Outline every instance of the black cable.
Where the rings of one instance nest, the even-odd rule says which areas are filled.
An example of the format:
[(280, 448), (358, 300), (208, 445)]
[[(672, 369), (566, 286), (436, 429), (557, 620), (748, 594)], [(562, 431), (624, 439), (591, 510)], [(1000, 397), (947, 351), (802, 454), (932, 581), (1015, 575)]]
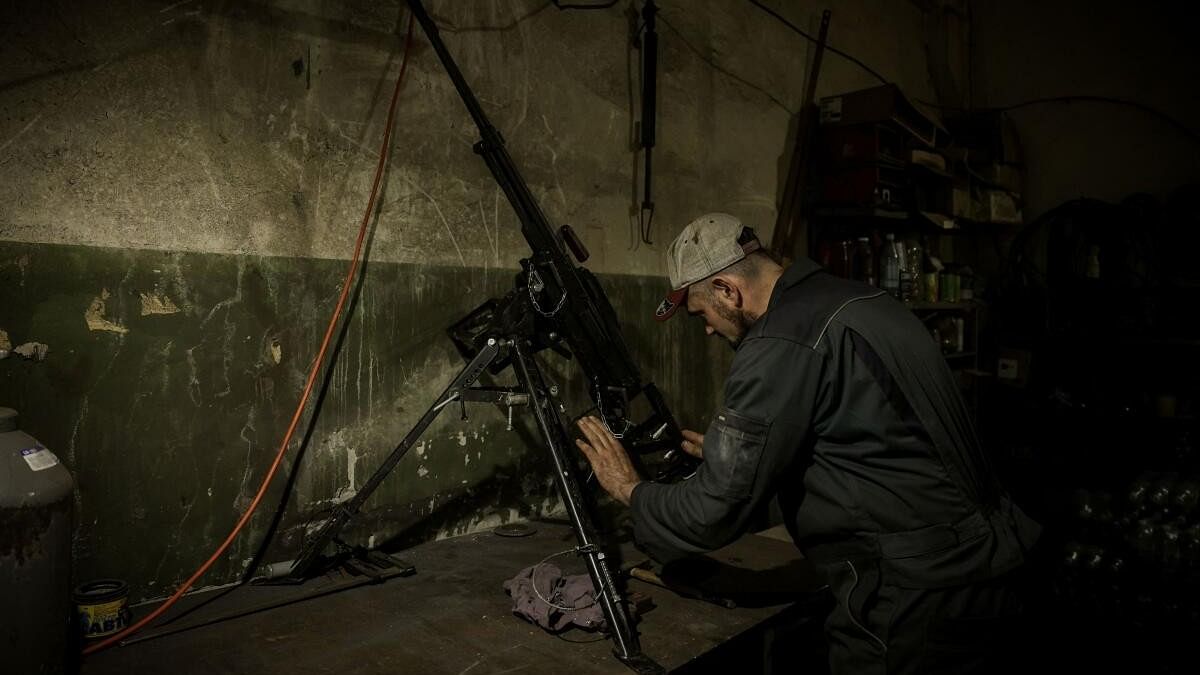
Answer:
[[(792, 30), (808, 40), (814, 43), (818, 42), (817, 38), (804, 31), (792, 23), (774, 10), (766, 6), (757, 0), (750, 0), (751, 3), (760, 9), (769, 14)], [(825, 48), (829, 51), (838, 55), (857, 65), (879, 80), (882, 84), (889, 84), (888, 80), (875, 70), (860, 60), (853, 56), (826, 43)]]
[[(1114, 97), (1090, 95), (1064, 95), (1037, 98), (1009, 105), (974, 109), (943, 105), (919, 99), (918, 103), (945, 110), (953, 110), (965, 112), (1004, 112), (1030, 106), (1051, 103), (1096, 102), (1127, 106), (1139, 110), (1164, 121), (1192, 140), (1200, 144), (1200, 134), (1161, 110), (1140, 102)], [(752, 4), (769, 14), (803, 37), (815, 43), (817, 39), (793, 24), (778, 13), (757, 0), (749, 0)], [(858, 65), (886, 84), (888, 80), (863, 62), (852, 56), (827, 44), (826, 49)], [(777, 99), (764, 91), (769, 96), (778, 103)]]
[(616, 4), (618, 0), (611, 0), (608, 2), (604, 2), (593, 4), (563, 4), (558, 0), (553, 0), (554, 6), (560, 10), (599, 10), (611, 8)]
[(676, 35), (681, 43), (699, 59), (710, 67), (747, 87), (764, 95), (776, 105), (790, 114), (796, 114), (788, 105), (764, 88), (738, 75), (723, 67), (706, 55), (686, 38), (679, 28), (673, 25), (661, 12), (658, 17), (658, 21), (664, 25)]
[(535, 16), (556, 3), (550, 0), (546, 0), (532, 8), (523, 15), (515, 17), (510, 23), (501, 25), (484, 25), (456, 26), (454, 22), (434, 13), (429, 14), (435, 21), (439, 30), (449, 33), (488, 32), (502, 32), (510, 30), (527, 20)]
[(1004, 112), (1034, 105), (1049, 103), (1070, 103), (1078, 101), (1106, 103), (1131, 107), (1161, 119), (1194, 141), (1200, 144), (1200, 134), (1166, 113), (1149, 105), (1136, 101), (1114, 97), (1087, 95), (1066, 95), (1037, 98), (1015, 104), (993, 108), (983, 108), (984, 112)]
[(1098, 102), (1127, 106), (1144, 112), (1165, 122), (1195, 142), (1200, 143), (1200, 134), (1166, 113), (1147, 104), (1132, 100), (1115, 97), (1092, 95), (1062, 95), (1032, 99), (1014, 104), (979, 108), (966, 108), (959, 106), (944, 105), (920, 99), (914, 99), (917, 103), (940, 109), (968, 113), (990, 113), (1005, 112), (1021, 108), (1049, 103)]

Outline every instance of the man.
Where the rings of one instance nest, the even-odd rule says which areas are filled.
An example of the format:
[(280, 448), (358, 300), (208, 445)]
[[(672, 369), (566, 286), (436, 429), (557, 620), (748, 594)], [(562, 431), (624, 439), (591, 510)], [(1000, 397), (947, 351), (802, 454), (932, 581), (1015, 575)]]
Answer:
[(637, 543), (662, 563), (721, 547), (744, 533), (756, 508), (776, 495), (789, 533), (808, 559), (824, 573), (838, 602), (825, 624), (833, 673), (984, 672), (996, 668), (999, 651), (1018, 647), (999, 643), (1020, 610), (1009, 581), (1040, 529), (1005, 496), (981, 450), (951, 370), (919, 319), (880, 289), (834, 277), (806, 258), (783, 269), (764, 253), (752, 231), (731, 215), (713, 213), (691, 222), (669, 248), (669, 274), (673, 289), (656, 313), (664, 321), (680, 307), (704, 321), (706, 334), (727, 338), (736, 351), (725, 387), (723, 404), (704, 436), (686, 431), (684, 449), (705, 461), (691, 480), (669, 485), (641, 481), (619, 441), (594, 417), (579, 421), (586, 440), (577, 441), (604, 489), (631, 508)]

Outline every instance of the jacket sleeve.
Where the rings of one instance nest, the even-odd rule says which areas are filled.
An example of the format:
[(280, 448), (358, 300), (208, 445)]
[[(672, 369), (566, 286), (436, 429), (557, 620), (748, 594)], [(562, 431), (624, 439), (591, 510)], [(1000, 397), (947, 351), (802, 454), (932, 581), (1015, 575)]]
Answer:
[(688, 481), (672, 484), (641, 483), (634, 489), (631, 500), (635, 537), (639, 545), (654, 558), (664, 563), (690, 554), (714, 550), (731, 542), (743, 533), (754, 510), (774, 494), (777, 479), (809, 446), (810, 429), (823, 395), (824, 357), (806, 346), (785, 339), (761, 337), (745, 341), (737, 350), (725, 388), (724, 403), (705, 434), (704, 459), (697, 473)]

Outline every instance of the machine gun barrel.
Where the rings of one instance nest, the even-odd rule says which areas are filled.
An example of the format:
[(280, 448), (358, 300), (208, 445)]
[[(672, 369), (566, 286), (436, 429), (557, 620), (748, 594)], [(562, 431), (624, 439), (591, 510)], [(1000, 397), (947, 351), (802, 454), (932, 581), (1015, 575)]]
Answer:
[(543, 251), (551, 255), (556, 265), (572, 266), (560, 240), (549, 224), (539, 205), (516, 168), (505, 147), (503, 137), (488, 119), (470, 87), (441, 39), (439, 29), (420, 2), (409, 2), (410, 8), (428, 38), (479, 131), (481, 139), (475, 146), (475, 151), (482, 156), (520, 219), (523, 234), (534, 251)]
[(444, 67), (481, 135), (474, 149), (483, 159), (514, 210), (533, 255), (522, 263), (528, 277), (526, 286), (531, 295), (547, 299), (540, 304), (535, 300), (532, 307), (554, 326), (552, 332), (568, 348), (588, 379), (595, 404), (606, 425), (618, 436), (629, 430), (648, 426), (630, 421), (629, 402), (644, 393), (651, 406), (656, 430), (665, 424), (666, 430), (653, 439), (628, 439), (640, 450), (677, 447), (681, 438), (677, 424), (654, 386), (645, 382), (624, 341), (615, 312), (595, 276), (571, 257), (558, 231), (552, 226), (508, 153), (502, 136), (488, 118), (440, 36), (439, 29), (418, 0), (410, 0), (409, 5)]

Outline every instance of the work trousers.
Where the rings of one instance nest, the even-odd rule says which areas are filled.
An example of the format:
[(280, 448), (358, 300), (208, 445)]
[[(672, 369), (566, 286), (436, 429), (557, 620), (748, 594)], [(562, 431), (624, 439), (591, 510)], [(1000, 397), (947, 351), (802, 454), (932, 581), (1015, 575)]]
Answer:
[(1012, 673), (1024, 659), (1027, 643), (1021, 636), (1023, 605), (1014, 575), (1010, 574), (983, 582), (937, 589), (911, 589), (882, 583), (878, 561), (842, 562), (823, 566), (837, 603), (825, 622), (831, 675), (964, 674)]

